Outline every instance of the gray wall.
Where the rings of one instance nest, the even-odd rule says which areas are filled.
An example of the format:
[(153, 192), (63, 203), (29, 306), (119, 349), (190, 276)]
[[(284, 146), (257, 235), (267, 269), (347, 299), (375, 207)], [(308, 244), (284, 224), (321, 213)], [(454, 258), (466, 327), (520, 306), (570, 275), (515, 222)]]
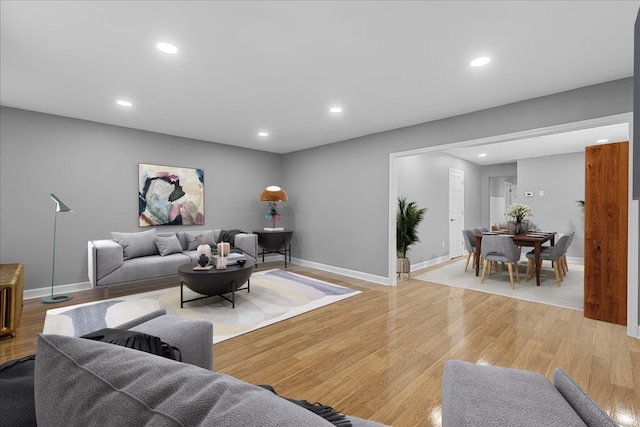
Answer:
[(480, 186), (480, 194), (481, 192), (480, 204), (481, 220), (479, 224), (490, 229), (490, 198), (491, 194), (490, 183), (490, 178), (512, 176), (517, 176), (517, 163), (509, 163), (507, 164), (501, 164), (485, 166), (481, 169)]
[[(470, 140), (614, 115), (632, 111), (632, 77), (601, 84), (405, 128), (384, 132), (312, 149), (291, 153), (284, 156), (285, 183), (287, 190), (292, 189), (291, 205), (295, 212), (296, 245), (293, 250), (294, 256), (325, 264), (388, 278), (389, 218), (389, 154), (450, 143)], [(488, 222), (488, 201), (485, 214)]]
[[(247, 231), (266, 226), (264, 203), (257, 200), (261, 191), (266, 185), (282, 183), (282, 156), (268, 153), (50, 115), (2, 107), (0, 111), (0, 186), (1, 190), (0, 217), (0, 263), (22, 262), (25, 266), (25, 289), (35, 289), (51, 285), (53, 223), (55, 204), (48, 195), (54, 193), (75, 210), (71, 213), (58, 215), (56, 271), (55, 284), (69, 284), (87, 282), (87, 259), (86, 248), (88, 240), (110, 238), (110, 231), (139, 231), (137, 219), (137, 185), (138, 163), (145, 163), (200, 168), (205, 169), (205, 226), (162, 226), (159, 230), (214, 228), (239, 228)], [(283, 225), (290, 225), (289, 207), (283, 202)]]
[[(527, 159), (515, 163), (481, 166), (436, 151), (402, 158), (398, 162), (398, 194), (407, 196), (408, 200), (417, 202), (418, 206), (428, 208), (425, 220), (419, 227), (420, 242), (411, 247), (409, 256), (413, 265), (449, 255), (448, 168), (462, 169), (465, 174), (465, 228), (490, 227), (488, 219), (488, 204), (491, 190), (489, 182), (491, 177), (513, 176), (518, 184), (517, 202), (528, 204), (535, 213), (531, 219), (544, 229), (557, 231), (561, 233), (573, 230), (577, 232), (568, 254), (571, 257), (584, 258), (584, 217), (575, 201), (584, 199), (584, 153), (576, 153)], [(534, 198), (524, 198), (525, 191), (534, 191)], [(539, 198), (539, 190), (544, 190), (544, 196)], [(487, 210), (486, 215), (481, 213), (485, 206)], [(445, 248), (441, 247), (444, 240)]]
[[(7, 108), (0, 109), (0, 185), (2, 201), (0, 205), (0, 262), (24, 262), (27, 289), (47, 286), (50, 282), (53, 203), (47, 195), (54, 191), (77, 212), (59, 216), (58, 263), (56, 269), (56, 283), (86, 282), (86, 242), (90, 239), (108, 238), (110, 231), (137, 231), (137, 164), (141, 162), (205, 168), (206, 178), (206, 228), (233, 228), (251, 229), (264, 226), (264, 207), (256, 198), (266, 184), (279, 183), (287, 190), (290, 201), (283, 204), (284, 226), (295, 229), (293, 255), (304, 260), (388, 278), (389, 216), (389, 156), (394, 153), (625, 113), (632, 111), (632, 77), (557, 94), (288, 154), (284, 156)], [(228, 180), (217, 185), (213, 178), (223, 174)], [(480, 218), (480, 223), (488, 221), (488, 201), (485, 219)]]
[[(576, 153), (527, 159), (518, 161), (518, 197), (520, 203), (524, 203), (531, 207), (534, 215), (531, 219), (538, 224), (542, 230), (551, 230), (561, 232), (576, 231), (573, 242), (567, 253), (568, 257), (584, 258), (584, 216), (576, 202), (578, 200), (584, 200), (585, 184), (585, 152)], [(535, 196), (524, 198), (524, 192), (533, 192)], [(538, 196), (541, 189), (544, 193), (542, 197)]]
[(411, 246), (408, 255), (413, 266), (447, 256), (450, 252), (449, 229), (449, 168), (458, 169), (464, 171), (465, 188), (464, 199), (465, 223), (463, 228), (470, 228), (478, 226), (480, 219), (479, 209), (480, 203), (479, 196), (480, 192), (479, 177), (481, 168), (473, 163), (439, 152), (432, 152), (400, 158), (397, 165), (398, 175), (398, 195), (406, 196), (408, 201), (415, 201), (420, 208), (427, 207), (427, 211), (423, 222), (419, 225), (418, 232), (420, 242)]

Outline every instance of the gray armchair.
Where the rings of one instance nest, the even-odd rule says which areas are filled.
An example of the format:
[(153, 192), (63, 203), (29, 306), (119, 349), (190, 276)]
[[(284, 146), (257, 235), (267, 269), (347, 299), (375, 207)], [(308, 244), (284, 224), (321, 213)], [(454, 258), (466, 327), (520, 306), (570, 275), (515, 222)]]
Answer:
[(513, 270), (515, 266), (517, 282), (520, 283), (519, 273), (517, 264), (521, 255), (521, 248), (517, 246), (513, 243), (512, 236), (506, 235), (485, 235), (482, 240), (481, 251), (481, 255), (484, 261), (481, 279), (481, 283), (483, 283), (487, 269), (489, 270), (488, 276), (490, 279), (491, 273), (491, 262), (498, 262), (507, 263), (511, 283), (511, 287), (514, 288)]

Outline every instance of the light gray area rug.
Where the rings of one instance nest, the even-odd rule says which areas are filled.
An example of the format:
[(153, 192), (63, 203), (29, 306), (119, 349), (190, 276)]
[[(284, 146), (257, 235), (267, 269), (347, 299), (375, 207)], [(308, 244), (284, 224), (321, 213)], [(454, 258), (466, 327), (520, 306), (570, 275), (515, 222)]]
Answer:
[(556, 285), (555, 274), (549, 261), (543, 262), (541, 272), (541, 284), (538, 288), (534, 275), (529, 281), (525, 281), (526, 261), (520, 261), (519, 268), (521, 283), (515, 283), (515, 289), (511, 288), (508, 270), (499, 267), (498, 272), (493, 271), (490, 278), (485, 277), (484, 283), (480, 283), (481, 276), (475, 276), (475, 269), (469, 268), (465, 274), (464, 265), (466, 257), (460, 260), (414, 277), (416, 279), (451, 286), (489, 293), (566, 308), (583, 311), (584, 291), (584, 266), (580, 264), (569, 263), (569, 272), (561, 283), (561, 288)]
[[(171, 288), (89, 303), (48, 310), (46, 314), (43, 333), (77, 336), (107, 327), (114, 327), (151, 312), (161, 309), (166, 309), (167, 313), (211, 322), (214, 327), (213, 343), (217, 343), (356, 295), (362, 292), (320, 280), (278, 269), (256, 272), (251, 277), (250, 293), (245, 290), (236, 292), (235, 310), (231, 308), (231, 303), (218, 297), (213, 297), (183, 304), (184, 308), (180, 309), (180, 287)], [(184, 300), (202, 296), (185, 288)]]

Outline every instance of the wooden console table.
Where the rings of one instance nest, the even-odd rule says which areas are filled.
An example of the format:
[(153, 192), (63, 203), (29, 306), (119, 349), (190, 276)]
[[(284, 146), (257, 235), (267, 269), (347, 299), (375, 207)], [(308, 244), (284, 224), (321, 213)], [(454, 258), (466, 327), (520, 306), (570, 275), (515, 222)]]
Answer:
[(15, 337), (17, 324), (22, 313), (23, 303), (24, 271), (24, 266), (20, 263), (15, 263), (11, 264), (0, 264), (0, 337), (8, 336)]

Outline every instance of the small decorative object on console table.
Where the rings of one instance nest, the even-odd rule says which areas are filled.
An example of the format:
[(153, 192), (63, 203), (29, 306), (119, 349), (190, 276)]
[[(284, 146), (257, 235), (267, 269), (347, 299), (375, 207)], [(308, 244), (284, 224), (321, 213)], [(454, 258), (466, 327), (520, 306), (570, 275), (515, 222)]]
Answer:
[(264, 230), (271, 231), (283, 231), (285, 228), (276, 228), (276, 220), (281, 220), (282, 217), (280, 213), (279, 208), (276, 202), (283, 201), (287, 201), (288, 197), (285, 191), (281, 187), (275, 186), (267, 186), (262, 192), (259, 200), (268, 202), (267, 213), (265, 217), (267, 220), (271, 220), (272, 228), (265, 227)]
[(51, 295), (42, 298), (42, 302), (46, 304), (56, 303), (70, 300), (73, 297), (69, 295), (54, 295), (55, 262), (55, 252), (56, 254), (55, 246), (56, 240), (57, 218), (57, 212), (74, 212), (71, 208), (65, 204), (56, 196), (52, 193), (50, 196), (52, 200), (56, 203), (56, 209), (54, 213), (54, 222), (53, 245), (52, 275), (51, 284)]
[(528, 205), (522, 204), (513, 204), (509, 206), (506, 215), (515, 218), (515, 234), (519, 234), (523, 231), (522, 222), (526, 216), (533, 216), (532, 210)]

